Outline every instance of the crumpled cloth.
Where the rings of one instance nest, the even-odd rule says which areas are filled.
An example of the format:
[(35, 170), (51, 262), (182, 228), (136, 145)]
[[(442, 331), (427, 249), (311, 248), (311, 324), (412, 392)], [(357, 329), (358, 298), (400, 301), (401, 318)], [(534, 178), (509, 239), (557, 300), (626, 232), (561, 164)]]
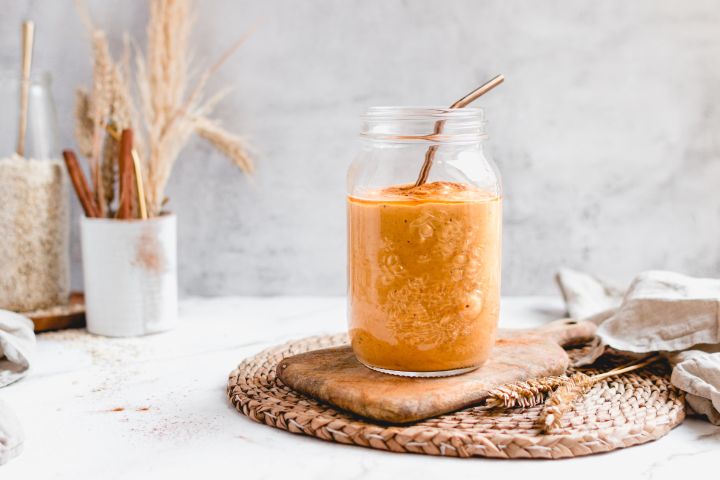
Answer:
[[(24, 377), (30, 366), (36, 343), (32, 321), (21, 315), (5, 310), (0, 310), (0, 389)], [(0, 401), (0, 466), (20, 453), (24, 443), (24, 436), (23, 431), (17, 418), (6, 404)]]
[(19, 421), (10, 408), (0, 399), (0, 466), (20, 454), (24, 445), (24, 433)]
[(710, 422), (720, 426), (720, 279), (696, 278), (668, 271), (646, 271), (637, 276), (625, 291), (610, 283), (577, 271), (562, 268), (556, 278), (566, 303), (569, 316), (574, 319), (592, 321), (598, 325), (597, 333), (604, 344), (617, 350), (634, 353), (664, 352), (673, 367), (671, 383), (686, 393), (686, 402), (694, 411), (707, 417)]

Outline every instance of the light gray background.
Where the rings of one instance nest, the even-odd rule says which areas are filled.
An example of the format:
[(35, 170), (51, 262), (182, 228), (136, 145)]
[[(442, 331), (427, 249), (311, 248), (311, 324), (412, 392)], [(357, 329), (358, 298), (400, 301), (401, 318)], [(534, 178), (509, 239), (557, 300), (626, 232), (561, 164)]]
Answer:
[[(194, 141), (182, 154), (170, 183), (171, 208), (179, 214), (181, 288), (187, 294), (342, 294), (345, 288), (344, 173), (357, 147), (358, 117), (368, 105), (447, 104), (493, 74), (504, 72), (508, 82), (481, 101), (487, 111), (492, 152), (505, 181), (504, 294), (553, 293), (552, 274), (561, 265), (583, 269), (625, 282), (642, 269), (667, 268), (697, 275), (719, 275), (720, 263), (720, 4), (712, 1), (604, 0), (527, 1), (427, 0), (369, 0), (263, 1), (205, 0), (199, 10), (194, 46), (198, 60), (209, 61), (260, 19), (261, 29), (218, 74), (213, 85), (235, 87), (218, 112), (226, 125), (249, 136), (259, 152), (255, 182), (248, 182), (230, 163), (200, 141)], [(71, 0), (2, 1), (0, 66), (12, 69), (18, 62), (19, 23), (25, 16), (37, 21), (36, 68), (52, 70), (63, 145), (73, 145), (71, 120), (74, 88), (89, 84), (90, 64), (88, 41)], [(117, 43), (125, 29), (144, 42), (145, 1), (88, 1), (97, 20)], [(80, 284), (78, 245), (74, 245), (75, 283)]]

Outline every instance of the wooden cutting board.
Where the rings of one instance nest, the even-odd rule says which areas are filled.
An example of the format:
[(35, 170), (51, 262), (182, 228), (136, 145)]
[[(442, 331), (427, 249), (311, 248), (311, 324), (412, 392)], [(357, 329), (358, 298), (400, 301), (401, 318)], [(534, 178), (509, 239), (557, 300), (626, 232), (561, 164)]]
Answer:
[(559, 320), (536, 329), (514, 330), (500, 330), (490, 360), (477, 370), (463, 375), (438, 378), (410, 378), (383, 374), (367, 368), (358, 362), (349, 346), (312, 351), (286, 358), (277, 367), (277, 377), (291, 388), (361, 416), (389, 423), (408, 423), (458, 410), (481, 402), (491, 389), (507, 383), (551, 375), (562, 375), (569, 366), (569, 359), (562, 346), (581, 343), (594, 337), (595, 325), (588, 322), (576, 322), (569, 320)]

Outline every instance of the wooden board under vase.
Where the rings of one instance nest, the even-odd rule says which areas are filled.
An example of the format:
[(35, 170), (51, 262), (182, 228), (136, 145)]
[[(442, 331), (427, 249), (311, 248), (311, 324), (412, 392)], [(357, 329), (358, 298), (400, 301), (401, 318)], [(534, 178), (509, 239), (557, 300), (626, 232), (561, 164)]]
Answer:
[(29, 312), (21, 313), (33, 321), (34, 325), (34, 331), (37, 333), (47, 331), (74, 328), (80, 328), (85, 327), (85, 314), (84, 295), (80, 292), (72, 292), (68, 304)]

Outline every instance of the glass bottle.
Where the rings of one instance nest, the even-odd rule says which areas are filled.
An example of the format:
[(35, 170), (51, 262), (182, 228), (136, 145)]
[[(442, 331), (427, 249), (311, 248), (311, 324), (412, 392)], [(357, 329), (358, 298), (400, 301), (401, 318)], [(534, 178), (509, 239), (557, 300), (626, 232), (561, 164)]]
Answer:
[(56, 146), (56, 120), (49, 73), (33, 77), (30, 82), (25, 149), (23, 157), (16, 153), (19, 112), (19, 73), (0, 73), (0, 100), (4, 107), (0, 120), (0, 211), (0, 308), (25, 312), (30, 312), (67, 303), (70, 285), (69, 264), (69, 194), (67, 176)]

